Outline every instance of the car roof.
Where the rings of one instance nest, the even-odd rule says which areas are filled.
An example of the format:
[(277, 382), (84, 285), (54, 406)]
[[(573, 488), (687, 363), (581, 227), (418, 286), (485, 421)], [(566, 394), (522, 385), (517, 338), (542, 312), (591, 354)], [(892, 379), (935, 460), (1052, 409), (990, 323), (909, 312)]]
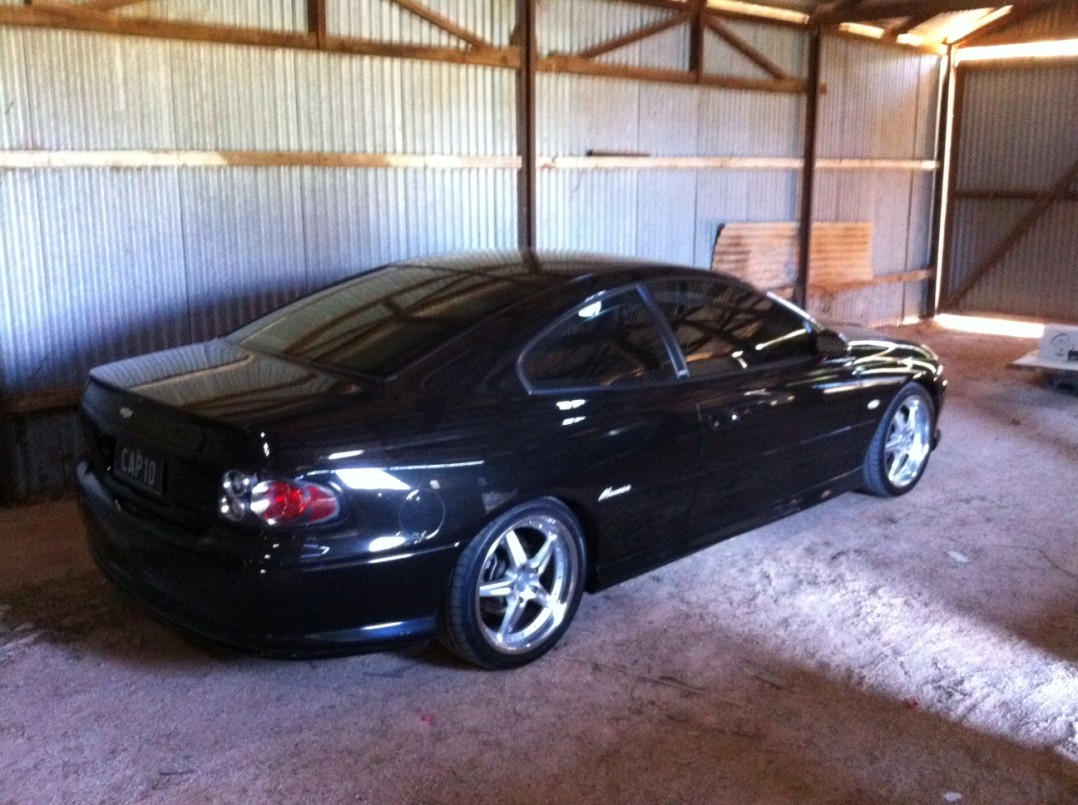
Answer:
[[(573, 251), (519, 249), (464, 252), (397, 261), (390, 266), (412, 266), (432, 268), (503, 277), (507, 279), (528, 279), (541, 280), (535, 284), (545, 287), (570, 282), (577, 279), (600, 276), (613, 280), (624, 274), (626, 280), (659, 274), (699, 276), (700, 269), (628, 257)], [(739, 283), (736, 277), (725, 277)]]
[[(385, 381), (439, 353), (441, 349), (470, 335), (472, 345), (498, 331), (500, 344), (504, 333), (517, 331), (533, 317), (547, 315), (572, 294), (586, 295), (648, 279), (711, 276), (709, 272), (629, 258), (573, 252), (508, 250), (475, 252), (404, 260), (362, 273), (278, 309), (232, 333), (228, 338), (241, 346), (327, 370)], [(498, 324), (500, 316), (512, 315), (512, 325)]]

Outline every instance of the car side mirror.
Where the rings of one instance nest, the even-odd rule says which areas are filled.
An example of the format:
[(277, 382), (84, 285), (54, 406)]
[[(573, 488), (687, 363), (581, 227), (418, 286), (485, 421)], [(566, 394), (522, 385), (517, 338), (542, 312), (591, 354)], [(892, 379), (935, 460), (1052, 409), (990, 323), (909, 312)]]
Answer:
[(816, 333), (815, 340), (815, 346), (818, 353), (827, 358), (838, 358), (846, 355), (848, 350), (848, 345), (845, 339), (838, 333), (831, 330), (821, 330)]

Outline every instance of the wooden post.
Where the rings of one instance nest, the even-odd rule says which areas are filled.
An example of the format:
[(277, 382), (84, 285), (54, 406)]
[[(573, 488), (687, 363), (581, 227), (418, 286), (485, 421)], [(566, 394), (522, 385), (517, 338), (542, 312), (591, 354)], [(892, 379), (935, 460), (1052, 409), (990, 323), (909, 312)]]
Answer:
[(814, 24), (809, 28), (808, 67), (804, 135), (804, 151), (801, 186), (799, 229), (799, 247), (796, 285), (794, 290), (795, 302), (804, 307), (808, 297), (808, 288), (812, 222), (818, 106), (819, 97), (822, 36), (819, 25)]
[(964, 112), (965, 71), (958, 64), (952, 68), (951, 99), (952, 115), (950, 121), (949, 151), (946, 157), (947, 190), (942, 200), (945, 211), (945, 215), (939, 259), (938, 286), (936, 290), (936, 313), (947, 309), (950, 303), (948, 290), (951, 283), (953, 272), (953, 243), (955, 223), (954, 208), (954, 193), (958, 175), (958, 165), (961, 152), (961, 142)]
[(691, 24), (690, 37), (689, 71), (697, 76), (703, 75), (705, 70), (704, 61), (704, 38), (705, 34), (704, 11), (706, 4), (705, 0), (697, 0), (695, 6)]
[(14, 446), (9, 435), (14, 418), (8, 416), (2, 376), (0, 374), (0, 507), (7, 507), (14, 506), (16, 502), (16, 491), (14, 482), (15, 472), (15, 463)]
[(517, 125), (518, 151), (521, 162), (518, 178), (518, 246), (522, 249), (534, 249), (536, 245), (536, 205), (537, 201), (536, 152), (536, 122), (535, 81), (537, 65), (534, 0), (517, 0), (516, 42), (521, 54), (517, 75)]
[(933, 206), (930, 241), (930, 265), (935, 266), (935, 275), (929, 285), (929, 316), (934, 318), (939, 311), (939, 293), (942, 282), (944, 252), (943, 252), (946, 223), (950, 215), (950, 196), (953, 192), (950, 182), (951, 154), (953, 147), (951, 136), (953, 128), (952, 120), (955, 72), (955, 46), (950, 46), (944, 63), (937, 106), (937, 132), (935, 157), (940, 163), (933, 180)]
[(318, 48), (324, 48), (327, 37), (326, 16), (326, 0), (307, 0), (307, 15), (308, 33), (316, 39)]

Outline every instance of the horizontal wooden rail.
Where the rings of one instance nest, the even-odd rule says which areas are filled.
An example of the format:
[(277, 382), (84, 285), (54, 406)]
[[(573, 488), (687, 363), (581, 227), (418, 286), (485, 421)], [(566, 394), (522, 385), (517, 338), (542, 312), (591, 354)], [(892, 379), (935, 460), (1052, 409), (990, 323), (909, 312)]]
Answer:
[(0, 398), (0, 415), (23, 415), (76, 409), (80, 400), (82, 391), (82, 387), (67, 387), (33, 393), (13, 395)]
[(810, 281), (810, 289), (820, 292), (833, 294), (839, 292), (883, 285), (908, 282), (924, 281), (935, 277), (935, 269), (930, 268), (914, 271), (874, 276), (868, 279), (851, 282), (837, 282), (814, 284)]
[(753, 78), (713, 75), (694, 71), (630, 66), (591, 61), (577, 56), (554, 54), (539, 59), (537, 67), (539, 72), (572, 74), (625, 79), (638, 81), (705, 86), (724, 89), (798, 94), (806, 92), (806, 82), (800, 79)]
[(520, 156), (510, 155), (382, 154), (268, 151), (126, 150), (107, 151), (75, 150), (53, 151), (8, 150), (0, 152), (0, 168), (17, 169), (90, 167), (113, 168), (186, 167), (196, 168), (236, 166), (249, 167), (294, 167), (383, 168), (437, 168), (441, 169), (486, 168), (520, 169)]
[[(682, 169), (801, 170), (804, 161), (799, 157), (758, 157), (712, 156), (666, 157), (661, 156), (601, 154), (602, 155), (577, 156), (539, 157), (538, 164), (539, 168), (586, 169), (646, 169), (659, 170)], [(873, 170), (934, 171), (940, 167), (940, 162), (931, 160), (856, 159), (821, 159), (816, 162), (816, 170)]]
[[(278, 151), (120, 150), (0, 150), (0, 169), (133, 168), (301, 167), (356, 168), (464, 169), (477, 168), (519, 170), (522, 160), (516, 155), (380, 154)], [(794, 157), (688, 156), (681, 157), (623, 154), (597, 154), (581, 156), (539, 156), (536, 165), (543, 169), (592, 170), (698, 170), (721, 169), (750, 170), (801, 170), (802, 158)], [(940, 163), (930, 160), (859, 159), (821, 159), (816, 162), (817, 170), (868, 170), (935, 171)]]
[[(1007, 201), (1011, 200), (1026, 201), (1036, 201), (1044, 195), (1044, 191), (1030, 190), (981, 189), (964, 189), (953, 192), (953, 198), (965, 200), (988, 200), (993, 201), (998, 200)], [(1078, 201), (1078, 193), (1066, 192), (1056, 196), (1055, 201)]]

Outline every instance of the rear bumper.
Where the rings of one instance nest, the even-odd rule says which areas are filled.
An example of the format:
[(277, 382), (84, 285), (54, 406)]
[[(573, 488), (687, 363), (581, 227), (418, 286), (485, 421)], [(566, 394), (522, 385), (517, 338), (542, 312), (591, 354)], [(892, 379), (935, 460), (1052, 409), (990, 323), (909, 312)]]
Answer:
[(453, 545), (412, 551), (408, 553), (320, 563), (271, 560), (262, 545), (227, 555), (198, 546), (223, 544), (229, 534), (189, 534), (173, 524), (126, 509), (97, 478), (85, 461), (76, 470), (80, 506), (85, 520), (91, 554), (106, 577), (165, 621), (210, 641), (264, 654), (294, 656), (339, 654), (382, 649), (423, 640), (435, 635), (437, 611), (459, 551)]

